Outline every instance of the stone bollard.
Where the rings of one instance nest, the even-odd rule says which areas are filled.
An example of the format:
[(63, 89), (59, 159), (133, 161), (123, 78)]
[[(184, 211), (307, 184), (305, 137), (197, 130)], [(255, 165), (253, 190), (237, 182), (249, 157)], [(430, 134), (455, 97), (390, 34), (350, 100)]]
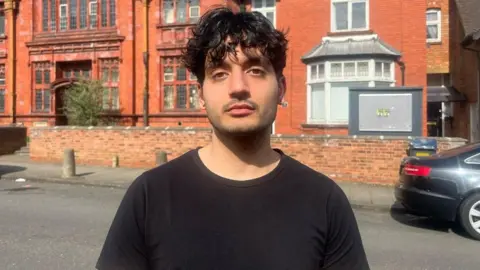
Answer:
[(167, 162), (168, 161), (167, 158), (167, 153), (164, 151), (160, 151), (156, 153), (156, 165), (159, 166)]
[(112, 159), (112, 168), (116, 168), (119, 167), (119, 159), (118, 155), (115, 155)]
[(76, 175), (75, 161), (75, 157), (74, 150), (72, 149), (65, 149), (64, 152), (63, 162), (62, 173), (62, 178), (68, 178), (72, 177)]

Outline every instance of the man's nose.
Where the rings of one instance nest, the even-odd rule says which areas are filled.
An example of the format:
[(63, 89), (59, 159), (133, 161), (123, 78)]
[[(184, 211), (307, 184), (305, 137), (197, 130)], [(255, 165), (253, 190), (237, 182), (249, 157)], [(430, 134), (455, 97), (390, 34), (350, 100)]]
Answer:
[(229, 94), (233, 97), (235, 97), (240, 99), (242, 98), (237, 96), (243, 96), (249, 96), (250, 92), (247, 77), (248, 75), (243, 72), (243, 70), (232, 70), (230, 80), (230, 85)]

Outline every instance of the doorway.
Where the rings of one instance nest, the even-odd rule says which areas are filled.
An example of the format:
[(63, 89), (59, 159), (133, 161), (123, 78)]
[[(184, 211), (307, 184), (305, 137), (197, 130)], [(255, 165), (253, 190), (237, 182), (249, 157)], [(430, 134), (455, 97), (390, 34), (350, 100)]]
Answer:
[(428, 136), (431, 137), (443, 137), (443, 131), (442, 124), (443, 126), (442, 115), (442, 102), (428, 102), (427, 105), (427, 128)]
[(61, 126), (68, 125), (68, 120), (64, 111), (64, 98), (65, 90), (68, 86), (61, 86), (56, 89), (55, 94), (55, 122), (56, 126)]

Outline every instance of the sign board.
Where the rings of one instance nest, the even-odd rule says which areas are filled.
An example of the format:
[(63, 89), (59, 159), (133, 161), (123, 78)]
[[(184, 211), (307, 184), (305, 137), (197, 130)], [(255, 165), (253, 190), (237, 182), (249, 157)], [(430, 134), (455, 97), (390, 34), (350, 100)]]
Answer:
[(422, 126), (423, 122), (422, 105), (422, 96), (423, 87), (351, 87), (349, 90), (349, 135), (374, 135), (397, 136), (422, 136)]
[(412, 132), (412, 93), (403, 93), (399, 94), (395, 93), (390, 94), (386, 93), (372, 94), (374, 93), (363, 93), (359, 95), (359, 131), (377, 131), (400, 132)]

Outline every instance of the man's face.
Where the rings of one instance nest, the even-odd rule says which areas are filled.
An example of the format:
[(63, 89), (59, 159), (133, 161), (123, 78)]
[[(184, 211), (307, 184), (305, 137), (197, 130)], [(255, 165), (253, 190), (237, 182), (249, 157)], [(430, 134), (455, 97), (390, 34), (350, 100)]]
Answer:
[(235, 55), (229, 53), (223, 62), (220, 66), (210, 67), (207, 63), (205, 73), (205, 79), (200, 94), (200, 99), (201, 103), (206, 109), (209, 120), (214, 128), (223, 133), (234, 135), (243, 135), (259, 133), (269, 129), (275, 119), (277, 110), (277, 105), (281, 103), (285, 92), (285, 81), (283, 77), (278, 79), (270, 62), (259, 53), (257, 57), (252, 57), (248, 58), (243, 52), (241, 48), (237, 46)]

